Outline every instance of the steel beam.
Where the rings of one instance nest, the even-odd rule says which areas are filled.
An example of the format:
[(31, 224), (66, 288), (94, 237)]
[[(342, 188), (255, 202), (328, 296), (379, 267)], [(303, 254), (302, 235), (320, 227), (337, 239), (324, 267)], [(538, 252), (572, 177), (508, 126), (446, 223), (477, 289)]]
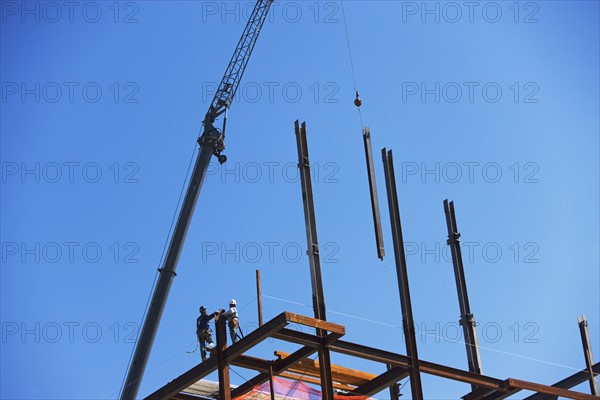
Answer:
[(212, 357), (192, 368), (169, 383), (156, 391), (145, 398), (147, 400), (163, 400), (168, 399), (192, 385), (194, 383), (213, 372), (217, 369), (217, 361), (216, 357)]
[[(455, 213), (454, 202), (450, 202), (446, 199), (444, 202), (444, 208), (448, 233), (448, 238), (447, 243), (451, 249), (454, 272), (457, 290), (460, 309), (460, 325), (462, 325), (464, 334), (469, 371), (482, 374), (480, 355), (474, 317), (471, 312), (469, 302), (460, 244), (460, 234), (457, 227)], [(472, 386), (472, 390), (476, 390), (477, 386)]]
[(369, 186), (375, 234), (378, 258), (383, 261), (385, 253), (382, 230), (380, 217), (380, 213), (376, 182), (373, 159), (371, 142), (370, 131), (369, 127), (363, 127), (363, 137), (366, 161)]
[(262, 299), (261, 282), (260, 270), (256, 269), (256, 277), (257, 299), (258, 321), (259, 327), (263, 325), (262, 303)]
[[(588, 380), (589, 378), (589, 372), (587, 369), (578, 372), (552, 385), (552, 386), (565, 389), (568, 389), (578, 385)], [(554, 396), (549, 396), (545, 394), (534, 394), (524, 399), (527, 400), (550, 400), (557, 398)], [(592, 368), (594, 375), (600, 374), (600, 363), (595, 363)]]
[(595, 378), (592, 370), (593, 362), (593, 356), (590, 337), (589, 334), (587, 318), (583, 314), (582, 318), (578, 317), (578, 323), (582, 342), (582, 346), (587, 369), (589, 374), (590, 393), (594, 395), (598, 396), (599, 394), (598, 384)]
[[(312, 183), (305, 122), (300, 125), (298, 119), (295, 122), (295, 130), (297, 142), (298, 156), (298, 165), (300, 172), (307, 241), (313, 297), (313, 305), (315, 318), (319, 320), (326, 321), (326, 314), (321, 272), (315, 213), (313, 195)], [(319, 349), (319, 359), (321, 367), (321, 378), (322, 400), (333, 400), (334, 393), (333, 391), (331, 371), (331, 361), (329, 351), (326, 347), (322, 346)], [(322, 329), (317, 327), (317, 336), (324, 338), (327, 332)]]
[[(272, 370), (272, 374), (278, 375), (302, 359), (309, 356), (317, 350), (310, 347), (303, 347), (284, 359), (274, 362)], [(232, 397), (235, 398), (244, 394), (251, 390), (256, 386), (264, 383), (270, 379), (271, 373), (261, 373), (243, 384), (239, 386), (232, 391)]]
[(352, 394), (370, 396), (374, 395), (387, 387), (391, 388), (400, 380), (409, 375), (408, 368), (393, 367), (365, 384), (353, 390)]
[(410, 367), (409, 371), (412, 396), (414, 400), (422, 400), (423, 396), (422, 389), (417, 348), (409, 287), (400, 216), (396, 185), (392, 151), (386, 152), (385, 147), (382, 152), (390, 214), (390, 219), (392, 230), (393, 243), (400, 297), (402, 313), (403, 327), (406, 340), (406, 348), (407, 354), (410, 359)]

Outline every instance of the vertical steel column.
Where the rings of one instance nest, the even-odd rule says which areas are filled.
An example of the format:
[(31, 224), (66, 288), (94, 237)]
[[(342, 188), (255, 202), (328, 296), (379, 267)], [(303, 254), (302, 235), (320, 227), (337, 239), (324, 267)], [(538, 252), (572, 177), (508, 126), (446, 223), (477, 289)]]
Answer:
[(591, 345), (591, 341), (589, 336), (588, 325), (585, 315), (581, 316), (583, 317), (578, 317), (578, 323), (580, 331), (582, 343), (586, 364), (586, 368), (590, 374), (589, 385), (590, 383), (590, 394), (598, 396), (599, 394), (598, 384), (594, 376), (592, 368), (593, 364), (593, 357)]
[(370, 133), (370, 129), (367, 127), (363, 127), (363, 136), (366, 160), (369, 185), (374, 225), (378, 258), (383, 261), (385, 254), (382, 230), (381, 226), (380, 213), (375, 176), (371, 142)]
[[(400, 396), (401, 396), (400, 391), (400, 386), (397, 382), (389, 386), (390, 400), (399, 400)], [(387, 367), (386, 365), (388, 371), (392, 369), (394, 365), (387, 364)]]
[(262, 304), (261, 280), (260, 274), (260, 270), (256, 269), (256, 277), (257, 297), (258, 319), (258, 321), (259, 327), (263, 325)]
[(393, 243), (402, 312), (403, 327), (406, 340), (406, 346), (407, 354), (411, 361), (409, 372), (411, 387), (411, 391), (413, 400), (423, 400), (423, 395), (419, 367), (419, 363), (411, 301), (408, 281), (406, 261), (397, 193), (392, 151), (387, 152), (383, 147), (382, 152), (385, 175), (391, 226), (392, 230)]
[(219, 384), (219, 400), (231, 400), (231, 391), (229, 371), (229, 365), (225, 363), (224, 356), (224, 352), (227, 347), (226, 328), (225, 323), (226, 319), (221, 316), (217, 316), (216, 327), (217, 351), (218, 374)]
[[(304, 121), (300, 127), (299, 120), (295, 120), (295, 125), (298, 153), (298, 165), (300, 172), (306, 231), (311, 278), (311, 282), (313, 295), (313, 305), (315, 318), (325, 321), (326, 317), (324, 297), (320, 264), (319, 252), (314, 205), (311, 175), (306, 132), (306, 124)], [(333, 400), (334, 395), (332, 382), (331, 363), (329, 349), (323, 345), (321, 345), (318, 352), (319, 358), (322, 395), (322, 400)], [(321, 329), (317, 329), (317, 335), (323, 338), (326, 336), (327, 332)]]
[[(480, 374), (482, 373), (480, 356), (474, 316), (471, 312), (469, 302), (460, 244), (460, 234), (457, 227), (455, 214), (454, 201), (450, 202), (446, 199), (444, 202), (444, 208), (447, 226), (448, 235), (447, 244), (451, 247), (453, 265), (460, 309), (461, 316), (459, 321), (463, 328), (468, 362), (469, 371)], [(473, 390), (477, 389), (477, 385), (471, 385)]]
[(273, 367), (271, 364), (269, 367), (269, 378), (270, 392), (270, 396), (271, 400), (275, 400), (274, 382), (273, 379)]

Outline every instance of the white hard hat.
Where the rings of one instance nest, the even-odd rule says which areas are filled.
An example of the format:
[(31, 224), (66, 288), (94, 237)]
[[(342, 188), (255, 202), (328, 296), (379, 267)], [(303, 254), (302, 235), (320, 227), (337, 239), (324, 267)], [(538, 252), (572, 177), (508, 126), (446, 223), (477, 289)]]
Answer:
[(235, 306), (237, 304), (235, 299), (231, 299), (229, 303), (231, 305)]

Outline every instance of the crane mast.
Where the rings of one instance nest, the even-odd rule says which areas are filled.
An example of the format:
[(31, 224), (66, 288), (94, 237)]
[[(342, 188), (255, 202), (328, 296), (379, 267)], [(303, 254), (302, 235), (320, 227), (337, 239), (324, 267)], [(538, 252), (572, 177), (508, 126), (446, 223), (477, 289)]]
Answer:
[(224, 116), (222, 130), (217, 129), (214, 125), (218, 117), (225, 113), (231, 105), (273, 0), (258, 0), (251, 14), (203, 122), (203, 131), (198, 140), (200, 148), (186, 192), (168, 248), (163, 264), (159, 270), (159, 275), (134, 353), (130, 363), (126, 379), (120, 395), (120, 400), (131, 400), (136, 398), (158, 327), (163, 312), (185, 238), (204, 178), (212, 156), (215, 155), (220, 163), (224, 163), (227, 159), (222, 153), (225, 147), (224, 143), (226, 123), (226, 115)]

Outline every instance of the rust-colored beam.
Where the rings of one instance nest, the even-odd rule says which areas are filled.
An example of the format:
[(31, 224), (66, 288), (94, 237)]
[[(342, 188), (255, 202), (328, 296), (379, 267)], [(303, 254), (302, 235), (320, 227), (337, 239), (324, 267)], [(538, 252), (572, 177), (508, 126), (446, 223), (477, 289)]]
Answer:
[(268, 372), (273, 363), (272, 361), (262, 359), (245, 355), (241, 355), (230, 361), (230, 364), (235, 366), (257, 371), (260, 372)]
[[(582, 370), (552, 385), (552, 386), (567, 389), (571, 388), (580, 384), (588, 380), (589, 378), (589, 374), (587, 370)], [(524, 399), (527, 400), (550, 400), (555, 399), (555, 396), (550, 396), (543, 394), (534, 394)], [(600, 374), (600, 363), (596, 363), (592, 368), (593, 373), (596, 375)]]
[[(275, 361), (272, 371), (272, 375), (278, 375), (297, 362), (302, 359), (309, 356), (318, 350), (312, 347), (302, 347), (285, 359), (281, 360)], [(270, 379), (271, 375), (270, 373), (261, 373), (238, 387), (232, 391), (232, 397), (235, 398), (240, 396), (248, 392), (254, 387), (263, 383)]]
[[(293, 380), (300, 381), (317, 385), (320, 385), (320, 377), (316, 377), (312, 374), (293, 373), (289, 372), (281, 372), (279, 376)], [(334, 380), (332, 382), (333, 388), (346, 391), (351, 391), (356, 387), (339, 383)]]
[(218, 376), (219, 384), (219, 400), (231, 400), (231, 388), (229, 372), (229, 364), (226, 362), (224, 353), (227, 348), (227, 338), (226, 333), (225, 318), (219, 316), (215, 322), (216, 327), (217, 351)]
[(168, 399), (187, 388), (197, 381), (203, 378), (213, 372), (217, 369), (217, 361), (216, 357), (212, 357), (189, 370), (158, 390), (146, 397), (146, 400), (161, 400)]
[[(322, 340), (317, 336), (302, 332), (287, 328), (283, 328), (272, 336), (278, 339), (295, 343), (305, 346), (309, 346), (317, 348), (321, 345)], [(323, 341), (326, 344), (332, 343), (341, 337), (341, 335), (337, 333), (329, 333)]]
[[(332, 363), (331, 368), (333, 381), (347, 385), (358, 386), (363, 385), (376, 378), (377, 375), (333, 364)], [(289, 368), (289, 372), (296, 373), (306, 373), (312, 376), (319, 376), (319, 372), (320, 366), (318, 361), (307, 358), (304, 358), (300, 360), (293, 366)], [(281, 351), (275, 351), (275, 355), (280, 359), (285, 359), (291, 354)]]
[(310, 317), (292, 313), (287, 312), (286, 317), (288, 322), (302, 325), (318, 329), (321, 329), (329, 332), (336, 333), (343, 335), (345, 334), (345, 326)]
[(508, 378), (509, 386), (513, 388), (521, 388), (519, 389), (534, 391), (539, 393), (543, 393), (555, 396), (559, 396), (577, 400), (598, 400), (598, 396), (596, 396), (555, 387), (511, 378)]
[[(148, 396), (145, 400), (161, 400), (168, 399), (174, 395), (182, 391), (200, 379), (217, 369), (217, 362), (216, 358), (209, 358), (208, 360), (189, 370), (169, 383)], [(229, 364), (236, 357), (266, 338), (271, 336), (282, 328), (287, 325), (287, 317), (288, 313), (283, 312), (265, 324), (243, 338), (224, 351), (224, 361)]]
[(400, 380), (408, 376), (409, 374), (408, 370), (404, 368), (396, 367), (392, 367), (392, 368), (352, 391), (353, 394), (369, 396), (373, 395), (388, 387), (395, 384)]

